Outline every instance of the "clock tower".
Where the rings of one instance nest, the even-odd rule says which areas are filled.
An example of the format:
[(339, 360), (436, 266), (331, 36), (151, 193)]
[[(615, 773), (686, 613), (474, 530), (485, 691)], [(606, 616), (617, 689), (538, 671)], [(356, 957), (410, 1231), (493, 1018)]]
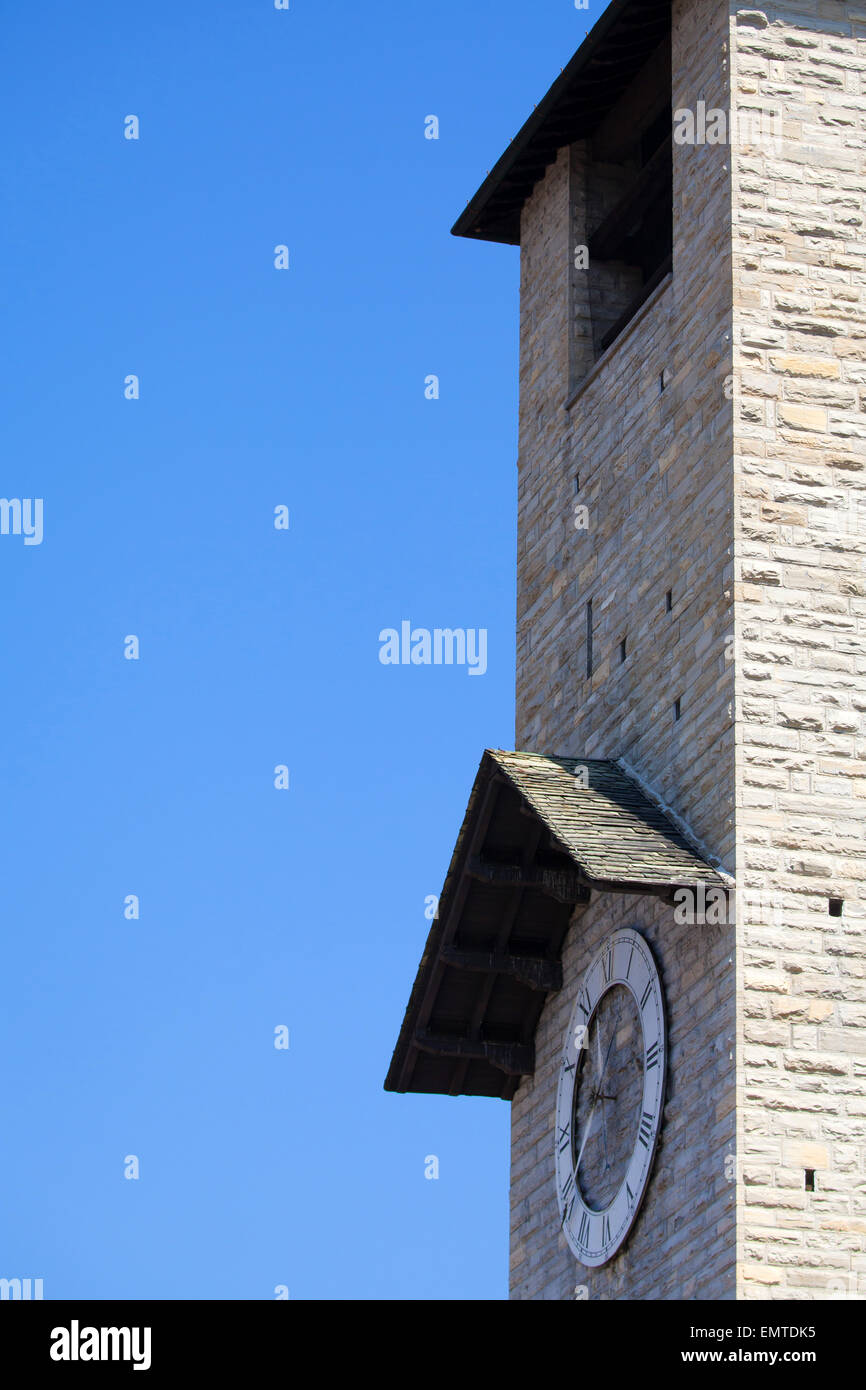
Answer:
[(391, 1090), (496, 1096), (511, 1103), (511, 1297), (518, 1299), (822, 1299), (866, 1296), (866, 913), (866, 248), (863, 243), (866, 148), (866, 15), (848, 0), (791, 0), (747, 10), (725, 0), (614, 0), (459, 218), (456, 234), (521, 246), (516, 749), (484, 752), (385, 1084)]

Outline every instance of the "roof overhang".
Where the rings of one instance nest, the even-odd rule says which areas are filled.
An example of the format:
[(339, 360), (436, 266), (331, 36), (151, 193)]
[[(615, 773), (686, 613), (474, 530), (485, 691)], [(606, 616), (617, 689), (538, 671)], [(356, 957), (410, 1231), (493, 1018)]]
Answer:
[(614, 761), (548, 757), (528, 752), (484, 751), (384, 1086), (387, 1090), (512, 1097), (522, 1076), (534, 1072), (534, 1033), (547, 995), (561, 987), (561, 949), (575, 910), (588, 904), (592, 891), (652, 894), (671, 900), (677, 888), (703, 886), (727, 889), (731, 880), (711, 866), (650, 797)]
[(612, 0), (569, 63), (505, 151), (452, 228), (453, 235), (519, 245), (521, 209), (532, 190), (562, 147), (591, 135), (671, 28), (671, 0)]

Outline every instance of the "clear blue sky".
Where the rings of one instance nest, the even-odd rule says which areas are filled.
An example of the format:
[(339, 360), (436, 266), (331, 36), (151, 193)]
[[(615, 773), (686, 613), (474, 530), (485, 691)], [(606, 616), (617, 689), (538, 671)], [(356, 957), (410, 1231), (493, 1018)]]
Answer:
[[(504, 1298), (507, 1289), (508, 1105), (494, 1100), (390, 1095), (381, 1088), (427, 931), (424, 897), (439, 891), (483, 747), (513, 745), (518, 251), (450, 237), (449, 226), (605, 6), (576, 11), (571, 0), (447, 0), (439, 4), (296, 0), (282, 13), (268, 0), (2, 3), (3, 31), (3, 497), (45, 499), (42, 544), (0, 534), (2, 617), (2, 1186), (0, 1277), (43, 1277), (45, 1298), (272, 1298), (279, 1283), (295, 1298)], [(406, 618), (415, 625), (488, 629), (488, 672), (475, 680), (462, 667), (382, 666), (377, 634)], [(290, 507), (289, 532), (272, 527), (277, 504)], [(275, 765), (289, 765), (290, 790), (274, 789)], [(126, 115), (139, 116), (140, 140), (123, 139)], [(140, 920), (123, 917), (127, 894), (140, 896)], [(128, 374), (140, 377), (140, 400), (123, 399)], [(289, 246), (290, 269), (274, 269), (275, 245)], [(440, 399), (425, 400), (425, 376), (440, 376)], [(140, 638), (140, 660), (124, 659), (124, 637)], [(439, 1157), (439, 1181), (424, 1180), (426, 1155)], [(290, 1028), (289, 1051), (273, 1048), (277, 1025)], [(139, 1156), (140, 1179), (123, 1178), (128, 1154)], [(429, 114), (440, 119), (439, 141), (423, 138)]]

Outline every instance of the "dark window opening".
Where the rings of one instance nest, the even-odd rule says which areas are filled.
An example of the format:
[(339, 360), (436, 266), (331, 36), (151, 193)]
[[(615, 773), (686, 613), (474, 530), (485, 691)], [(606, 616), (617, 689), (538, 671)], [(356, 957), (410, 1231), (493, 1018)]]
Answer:
[(627, 655), (627, 643), (624, 637), (619, 644), (619, 655), (620, 663), (624, 663)]
[(829, 915), (835, 917), (841, 917), (843, 909), (843, 899), (831, 897), (828, 904)]
[(593, 351), (596, 358), (617, 338), (672, 267), (673, 223), (673, 164), (670, 37), (653, 53), (587, 142), (588, 164), (586, 171), (586, 243), (588, 251), (588, 287)]
[(591, 678), (593, 671), (592, 627), (592, 602), (590, 599), (586, 606), (586, 672), (587, 678)]
[(579, 493), (580, 487), (580, 477), (579, 473), (574, 473), (574, 490), (575, 494)]
[(670, 588), (666, 593), (666, 612), (672, 612), (672, 591)]
[(644, 131), (641, 137), (641, 164), (647, 164), (655, 152), (662, 143), (671, 133), (671, 122), (667, 111), (662, 109), (656, 117)]
[(815, 1170), (807, 1169), (805, 1170), (805, 1191), (815, 1191)]
[(677, 721), (681, 719), (681, 699), (679, 696), (674, 702), (674, 720)]

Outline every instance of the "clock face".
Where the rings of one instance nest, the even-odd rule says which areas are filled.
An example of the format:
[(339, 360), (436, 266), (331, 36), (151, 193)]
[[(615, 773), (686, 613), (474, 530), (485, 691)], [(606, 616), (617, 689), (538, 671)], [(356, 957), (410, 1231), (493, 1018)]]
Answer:
[(558, 1087), (556, 1121), (556, 1181), (562, 1226), (572, 1251), (584, 1265), (599, 1266), (611, 1259), (625, 1239), (639, 1209), (652, 1166), (663, 1108), (666, 1055), (663, 994), (658, 972), (645, 939), (633, 929), (620, 929), (606, 937), (583, 977), (565, 1041)]

